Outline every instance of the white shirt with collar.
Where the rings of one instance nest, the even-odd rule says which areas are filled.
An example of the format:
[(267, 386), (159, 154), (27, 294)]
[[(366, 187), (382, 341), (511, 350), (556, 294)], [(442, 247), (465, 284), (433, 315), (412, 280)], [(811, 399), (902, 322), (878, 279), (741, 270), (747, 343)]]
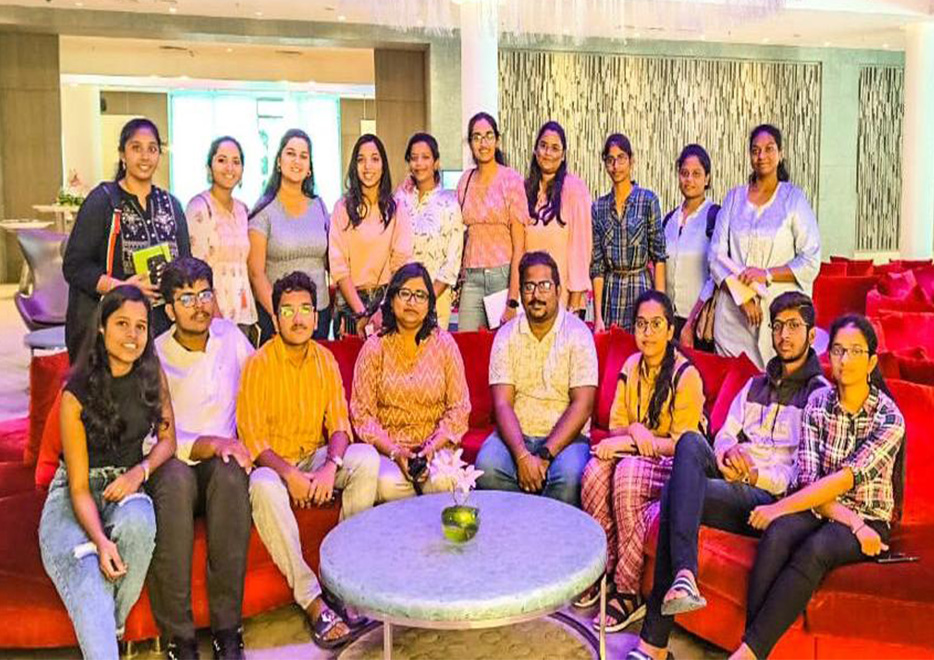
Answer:
[(155, 339), (155, 348), (167, 378), (175, 419), (177, 447), (176, 456), (191, 466), (198, 462), (190, 459), (191, 447), (200, 436), (237, 437), (236, 406), (242, 368), (254, 349), (235, 323), (225, 319), (216, 318), (211, 321), (208, 340), (204, 351), (188, 351), (174, 337), (175, 325)]

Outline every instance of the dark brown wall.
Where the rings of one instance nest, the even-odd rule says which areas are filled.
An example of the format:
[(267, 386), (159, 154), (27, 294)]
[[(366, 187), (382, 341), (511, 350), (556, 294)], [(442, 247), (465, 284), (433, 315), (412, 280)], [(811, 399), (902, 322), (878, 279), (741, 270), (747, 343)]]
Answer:
[(404, 150), (408, 139), (414, 132), (428, 130), (428, 106), (426, 76), (426, 51), (376, 49), (374, 53), (375, 73), (376, 119), (377, 132), (386, 146), (393, 176), (393, 182), (396, 186), (405, 176)]

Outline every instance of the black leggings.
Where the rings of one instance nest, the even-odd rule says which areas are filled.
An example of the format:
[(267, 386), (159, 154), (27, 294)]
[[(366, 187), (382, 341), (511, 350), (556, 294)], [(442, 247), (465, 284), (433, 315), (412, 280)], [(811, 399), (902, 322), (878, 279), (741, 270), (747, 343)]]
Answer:
[[(766, 658), (784, 633), (805, 609), (812, 595), (828, 572), (839, 566), (867, 560), (856, 537), (848, 527), (840, 523), (819, 518), (808, 511), (781, 517), (770, 524), (760, 541), (749, 584), (747, 603), (747, 617), (744, 641), (758, 658)], [(885, 543), (889, 540), (889, 526), (882, 521), (866, 521), (867, 525), (876, 531)]]

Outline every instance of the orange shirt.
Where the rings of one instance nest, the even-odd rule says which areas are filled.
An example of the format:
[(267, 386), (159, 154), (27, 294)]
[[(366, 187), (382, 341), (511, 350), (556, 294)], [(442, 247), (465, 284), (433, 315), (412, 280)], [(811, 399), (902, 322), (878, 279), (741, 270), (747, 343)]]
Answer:
[(415, 355), (411, 358), (406, 355), (402, 338), (397, 334), (369, 338), (362, 348), (355, 366), (351, 408), (354, 427), (362, 440), (374, 444), (379, 440), (387, 438), (404, 447), (418, 447), (434, 436), (443, 436), (449, 443), (458, 444), (467, 430), (470, 402), (463, 362), (457, 345), (449, 333), (437, 328), (418, 345)]
[(304, 358), (298, 363), (290, 357), (281, 337), (277, 335), (249, 358), (242, 371), (236, 413), (239, 436), (254, 458), (269, 448), (292, 465), (296, 464), (325, 444), (328, 437), (338, 432), (352, 434), (339, 367), (333, 354), (313, 341), (309, 341)]
[(333, 282), (337, 283), (349, 276), (355, 288), (371, 288), (389, 283), (392, 275), (397, 269), (411, 260), (413, 248), (413, 232), (410, 218), (404, 205), (397, 204), (395, 213), (388, 226), (384, 227), (378, 206), (371, 207), (367, 215), (357, 228), (350, 227), (345, 203), (346, 197), (336, 203), (330, 222), (328, 251), (330, 274)]
[(464, 172), (458, 185), (458, 199), (463, 200), (462, 211), (463, 222), (467, 229), (467, 236), (462, 264), (466, 268), (486, 268), (502, 266), (511, 262), (512, 254), (511, 226), (517, 223), (527, 227), (529, 223), (528, 206), (522, 176), (511, 168), (499, 165), (493, 180), (486, 184), (481, 183), (479, 171), (475, 168)]

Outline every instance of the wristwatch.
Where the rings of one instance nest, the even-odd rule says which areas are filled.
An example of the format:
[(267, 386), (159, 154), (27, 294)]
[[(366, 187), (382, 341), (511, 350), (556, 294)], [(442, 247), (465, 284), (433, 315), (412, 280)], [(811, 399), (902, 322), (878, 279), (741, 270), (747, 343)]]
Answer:
[(515, 299), (508, 299), (506, 304), (508, 308), (514, 309), (518, 309), (519, 307), (519, 301)]
[(771, 286), (774, 280), (773, 275), (770, 270), (771, 269), (766, 268), (765, 271), (766, 286)]
[(546, 445), (542, 445), (535, 453), (538, 457), (543, 459), (549, 462), (553, 462), (554, 456)]

